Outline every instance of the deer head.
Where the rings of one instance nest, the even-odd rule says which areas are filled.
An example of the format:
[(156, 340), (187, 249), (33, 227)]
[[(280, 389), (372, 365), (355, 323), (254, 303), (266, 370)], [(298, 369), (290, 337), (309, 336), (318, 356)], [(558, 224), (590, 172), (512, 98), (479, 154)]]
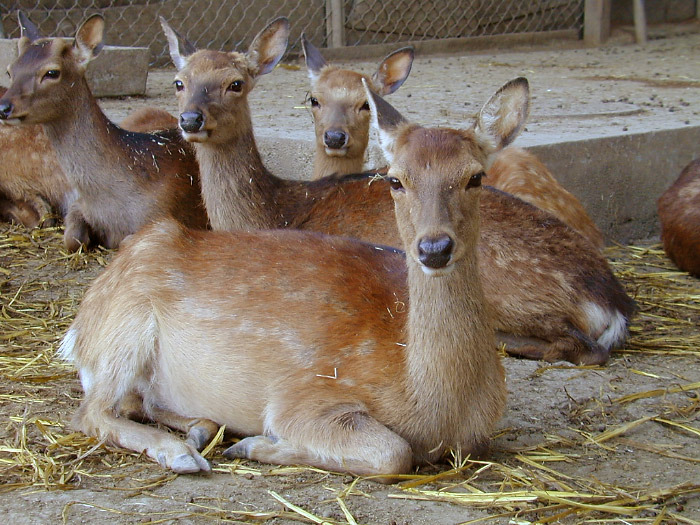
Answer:
[(394, 92), (403, 84), (410, 72), (414, 56), (413, 47), (404, 47), (388, 55), (380, 64), (377, 70), (371, 77), (349, 70), (327, 64), (319, 50), (308, 41), (302, 33), (302, 45), (312, 87), (309, 99), (314, 118), (317, 146), (329, 156), (340, 157), (363, 157), (368, 143), (369, 117), (369, 106), (362, 84), (363, 78), (375, 92), (383, 96)]
[(529, 102), (528, 80), (519, 78), (504, 85), (492, 96), (479, 113), (473, 127), (465, 130), (442, 128), (426, 128), (410, 123), (394, 108), (371, 90), (364, 80), (366, 93), (371, 109), (373, 126), (377, 129), (381, 146), (390, 166), (387, 176), (395, 204), (398, 226), (409, 260), (413, 260), (427, 275), (442, 275), (452, 270), (453, 266), (467, 253), (473, 253), (478, 239), (479, 210), (478, 201), (482, 177), (491, 157), (515, 138), (527, 118)]
[(191, 142), (227, 143), (240, 134), (242, 128), (251, 128), (247, 96), (259, 77), (272, 71), (286, 50), (290, 28), (287, 18), (276, 18), (255, 37), (247, 53), (198, 50), (176, 32), (161, 17), (161, 24), (168, 40), (171, 57), (178, 71), (174, 82), (180, 110), (179, 124), (184, 138)]
[(0, 102), (0, 119), (6, 123), (14, 124), (18, 123), (31, 124), (46, 123), (61, 117), (74, 94), (75, 85), (86, 85), (84, 79), (86, 67), (99, 53), (103, 46), (104, 19), (99, 15), (94, 15), (87, 19), (77, 30), (74, 43), (58, 38), (41, 38), (37, 27), (20, 11), (19, 16), (21, 36), (18, 42), (19, 57), (8, 68), (12, 84)]

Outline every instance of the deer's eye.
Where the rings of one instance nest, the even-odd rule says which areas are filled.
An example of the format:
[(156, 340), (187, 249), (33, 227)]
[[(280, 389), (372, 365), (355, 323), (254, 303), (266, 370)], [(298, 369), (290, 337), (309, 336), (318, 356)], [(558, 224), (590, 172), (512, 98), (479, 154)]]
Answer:
[(482, 171), (472, 175), (469, 180), (466, 187), (468, 188), (472, 188), (481, 186), (482, 180), (482, 176), (483, 178), (486, 174)]
[(184, 83), (180, 80), (176, 80), (172, 83), (175, 87), (176, 91), (180, 92), (181, 91), (184, 89)]
[(318, 99), (312, 96), (309, 99), (309, 101), (312, 107), (319, 107), (320, 104), (319, 103)]
[(365, 101), (363, 105), (360, 108), (361, 111), (369, 111), (370, 109), (370, 107), (368, 101)]
[(398, 178), (394, 177), (388, 177), (387, 179), (390, 186), (393, 191), (397, 191), (405, 189), (404, 188), (401, 182)]
[(53, 70), (49, 70), (43, 75), (42, 80), (49, 79), (58, 79), (60, 76), (60, 70), (56, 69), (51, 69)]
[(243, 87), (243, 81), (237, 80), (235, 81), (234, 81), (228, 86), (227, 91), (237, 92), (241, 92)]

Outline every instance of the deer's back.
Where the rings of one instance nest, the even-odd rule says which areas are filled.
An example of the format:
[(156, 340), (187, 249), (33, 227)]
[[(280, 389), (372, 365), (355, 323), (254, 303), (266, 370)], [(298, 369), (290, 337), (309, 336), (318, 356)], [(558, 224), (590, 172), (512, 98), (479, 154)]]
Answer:
[(665, 251), (679, 268), (700, 277), (700, 158), (695, 160), (686, 166), (678, 178), (658, 200), (658, 209), (661, 226), (661, 235)]
[[(497, 311), (496, 327), (512, 330), (520, 325), (526, 334), (533, 319), (545, 328), (550, 323), (560, 323), (562, 315), (587, 334), (592, 329), (585, 325), (588, 315), (582, 312), (588, 303), (619, 310), (624, 315), (631, 315), (637, 308), (612, 272), (597, 248), (581, 235), (552, 215), (509, 194), (486, 186), (480, 200), (481, 234), (478, 248), (481, 278), (485, 296), (493, 315)], [(289, 214), (295, 217), (292, 227), (319, 231), (330, 234), (351, 236), (372, 242), (398, 247), (402, 245), (393, 215), (393, 203), (387, 181), (370, 173), (356, 175), (334, 176), (307, 183), (295, 183), (283, 190), (293, 196)]]
[(578, 231), (599, 249), (603, 247), (603, 238), (601, 232), (586, 212), (579, 200), (564, 188), (538, 158), (525, 150), (511, 146), (499, 152), (488, 171), (488, 175), (484, 182), (489, 185), (517, 196), (541, 209), (549, 211), (563, 222)]
[(91, 196), (91, 211), (86, 212), (96, 219), (101, 218), (102, 206), (123, 206), (135, 219), (128, 233), (133, 233), (147, 222), (167, 215), (171, 216), (187, 226), (200, 229), (206, 227), (208, 220), (201, 196), (198, 165), (191, 145), (185, 142), (176, 129), (145, 133), (130, 132), (114, 126), (111, 132), (118, 134), (120, 138), (122, 156), (126, 162), (115, 161), (117, 173), (104, 175), (115, 198), (111, 203), (100, 202), (100, 194)]

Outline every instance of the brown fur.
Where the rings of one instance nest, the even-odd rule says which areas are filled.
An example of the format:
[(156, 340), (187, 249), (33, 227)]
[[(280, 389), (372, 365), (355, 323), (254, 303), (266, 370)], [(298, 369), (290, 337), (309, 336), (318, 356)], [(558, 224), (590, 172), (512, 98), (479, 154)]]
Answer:
[[(0, 165), (0, 220), (11, 221), (32, 228), (40, 225), (49, 226), (55, 224), (55, 219), (64, 217), (77, 195), (73, 190), (58, 161), (54, 149), (41, 125), (13, 126), (0, 126), (0, 154), (2, 158)], [(144, 132), (177, 127), (177, 120), (167, 112), (153, 108), (136, 109), (119, 124), (124, 130)], [(0, 98), (8, 90), (0, 86)]]
[(143, 133), (161, 130), (168, 130), (177, 128), (178, 122), (176, 118), (168, 112), (158, 108), (147, 107), (143, 108), (138, 108), (124, 118), (120, 123), (120, 127), (126, 130)]
[(680, 269), (688, 272), (696, 277), (700, 277), (700, 158), (695, 160), (685, 167), (677, 179), (664, 193), (658, 200), (658, 211), (661, 224), (661, 235), (664, 249), (668, 256)]
[[(130, 239), (88, 292), (60, 350), (78, 366), (86, 395), (73, 422), (83, 432), (145, 454), (176, 472), (209, 471), (209, 466), (194, 448), (168, 433), (116, 416), (125, 401), (142, 398), (143, 412), (162, 422), (161, 416), (190, 433), (206, 420), (225, 425), (232, 432), (246, 437), (223, 454), (277, 464), (306, 464), (389, 480), (419, 464), (438, 461), (449, 449), (463, 456), (482, 449), (505, 405), (505, 381), (479, 279), (477, 256), (480, 187), (467, 187), (492, 149), (482, 135), (505, 136), (509, 130), (504, 122), (484, 133), (436, 130), (403, 125), (386, 130), (397, 142), (391, 175), (403, 188), (394, 192), (395, 215), (404, 245), (413, 246), (446, 235), (453, 241), (448, 260), (426, 267), (418, 256), (350, 239), (296, 231), (238, 232), (190, 232), (170, 220), (151, 225)], [(528, 102), (521, 84), (511, 84), (489, 106), (512, 107)], [(299, 314), (322, 310), (323, 315), (309, 317)], [(423, 160), (430, 161), (435, 168), (426, 169)], [(202, 432), (212, 434), (212, 424)]]
[(501, 151), (487, 171), (486, 184), (516, 196), (550, 213), (582, 235), (600, 250), (604, 247), (603, 235), (597, 226), (585, 210), (581, 202), (558, 182), (544, 164), (533, 154), (523, 149), (512, 146)]
[[(362, 171), (368, 143), (369, 115), (361, 109), (366, 100), (362, 86), (363, 78), (375, 92), (383, 95), (394, 91), (400, 87), (410, 72), (412, 55), (409, 62), (405, 55), (397, 51), (384, 59), (372, 78), (357, 72), (325, 63), (318, 50), (302, 39), (311, 82), (311, 96), (316, 102), (312, 107), (316, 138), (313, 179), (335, 174), (350, 174)], [(502, 150), (487, 169), (486, 184), (511, 194), (550, 213), (585, 237), (601, 250), (604, 246), (602, 233), (587, 213), (579, 200), (563, 187), (536, 156), (520, 148), (511, 146)], [(340, 130), (347, 134), (348, 146), (343, 155), (324, 146), (324, 133), (329, 130)]]
[[(75, 47), (61, 39), (41, 39), (31, 41), (25, 35), (19, 40), (20, 54), (10, 68), (13, 83), (0, 101), (4, 104), (11, 104), (11, 113), (6, 116), (6, 122), (28, 125), (42, 124), (63, 171), (78, 196), (66, 212), (65, 245), (71, 250), (77, 250), (81, 244), (100, 243), (109, 248), (117, 247), (122, 239), (157, 217), (171, 215), (193, 227), (205, 228), (208, 220), (200, 198), (197, 165), (191, 152), (174, 131), (142, 134), (124, 131), (108, 120), (89, 91), (84, 75), (86, 65), (99, 51), (102, 45), (103, 20), (100, 16), (92, 16), (77, 30)], [(58, 78), (46, 77), (48, 71), (60, 71)]]
[[(391, 217), (393, 207), (386, 181), (366, 175), (332, 176), (310, 182), (286, 180), (275, 177), (263, 165), (254, 141), (247, 96), (255, 81), (256, 64), (250, 60), (260, 55), (253, 44), (248, 54), (204, 51), (182, 56), (174, 32), (169, 39), (173, 61), (181, 67), (175, 79), (183, 84), (178, 96), (181, 112), (201, 112), (202, 130), (184, 136), (193, 141), (200, 165), (203, 195), (213, 230), (226, 230), (291, 227), (349, 236), (392, 246), (403, 246)], [(495, 315), (497, 329), (516, 337), (509, 339), (508, 351), (522, 356), (552, 360), (565, 359), (578, 363), (603, 363), (608, 359), (610, 349), (624, 341), (628, 319), (636, 309), (596, 248), (554, 217), (516, 198), (495, 190), (484, 191), (481, 202), (482, 232), (479, 247), (481, 277), (489, 306)], [(225, 87), (237, 80), (244, 82), (242, 92), (230, 93)]]

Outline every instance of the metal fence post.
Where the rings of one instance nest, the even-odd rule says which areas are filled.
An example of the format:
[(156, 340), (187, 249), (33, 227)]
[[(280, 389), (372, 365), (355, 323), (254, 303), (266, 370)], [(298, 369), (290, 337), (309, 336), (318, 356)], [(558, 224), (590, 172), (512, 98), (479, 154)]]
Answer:
[(345, 43), (344, 11), (343, 9), (342, 0), (326, 0), (326, 19), (327, 41), (327, 46), (332, 48), (339, 47), (343, 47)]

